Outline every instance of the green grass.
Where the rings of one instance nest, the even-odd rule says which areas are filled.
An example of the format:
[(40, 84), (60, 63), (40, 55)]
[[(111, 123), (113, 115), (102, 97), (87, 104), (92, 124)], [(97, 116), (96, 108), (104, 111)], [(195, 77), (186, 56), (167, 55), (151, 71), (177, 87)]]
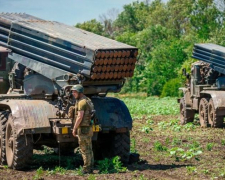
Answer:
[[(133, 124), (133, 128), (131, 132), (131, 152), (140, 154), (141, 161), (128, 166), (127, 168), (122, 165), (117, 157), (113, 159), (104, 159), (100, 161), (96, 161), (96, 174), (92, 175), (83, 175), (81, 166), (82, 158), (79, 153), (72, 157), (64, 156), (61, 157), (61, 167), (58, 167), (59, 163), (59, 157), (53, 153), (52, 149), (46, 148), (42, 151), (35, 154), (33, 158), (33, 162), (32, 166), (35, 170), (33, 179), (39, 179), (51, 176), (56, 176), (61, 178), (68, 177), (75, 177), (84, 176), (81, 178), (90, 179), (113, 179), (162, 179), (167, 177), (171, 179), (204, 179), (225, 178), (224, 156), (225, 152), (225, 147), (224, 129), (214, 128), (200, 128), (197, 114), (194, 123), (189, 123), (183, 126), (179, 122), (179, 105), (175, 98), (164, 98), (150, 97), (146, 98), (142, 96), (138, 97), (133, 96), (119, 96), (119, 98), (124, 101), (130, 110), (134, 120)], [(162, 177), (159, 178), (159, 175), (165, 175)]]
[(167, 97), (163, 98), (155, 97), (149, 97), (145, 98), (141, 97), (137, 98), (133, 97), (120, 97), (121, 100), (124, 101), (128, 108), (132, 116), (132, 118), (142, 118), (143, 116), (148, 117), (149, 117), (152, 115), (175, 115), (179, 113), (179, 105), (176, 100), (178, 98), (173, 98)]

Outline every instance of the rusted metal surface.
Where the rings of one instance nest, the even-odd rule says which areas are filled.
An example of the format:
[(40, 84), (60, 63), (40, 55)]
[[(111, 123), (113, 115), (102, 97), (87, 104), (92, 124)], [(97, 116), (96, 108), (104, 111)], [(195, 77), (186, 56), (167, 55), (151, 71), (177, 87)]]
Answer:
[[(1, 13), (0, 16), (0, 22), (4, 21), (8, 24), (13, 23), (29, 29), (35, 29), (36, 31), (43, 32), (54, 40), (57, 41), (57, 39), (61, 40), (65, 40), (74, 44), (81, 48), (85, 48), (93, 50), (100, 49), (106, 49), (104, 50), (111, 49), (129, 49), (129, 48), (133, 49), (134, 47), (112, 40), (109, 39), (84, 30), (63, 24), (58, 22), (52, 21), (47, 21), (27, 14), (7, 13)], [(105, 57), (105, 51), (101, 56)], [(122, 53), (121, 51), (118, 52)]]
[(1, 108), (6, 107), (10, 108), (16, 128), (18, 134), (22, 132), (23, 129), (34, 129), (33, 133), (37, 133), (35, 132), (37, 129), (38, 133), (50, 133), (51, 129), (49, 119), (52, 118), (56, 118), (56, 113), (57, 109), (54, 107), (54, 103), (50, 101), (38, 100), (22, 100), (10, 99), (6, 100), (7, 99), (0, 101), (0, 106)]
[[(100, 58), (100, 65), (110, 65), (114, 63), (121, 65), (125, 63), (130, 64), (131, 66), (135, 64), (138, 53), (137, 48), (118, 42), (114, 40), (85, 31), (77, 28), (60, 23), (47, 21), (41, 19), (30, 15), (24, 14), (0, 13), (0, 45), (10, 48), (13, 52), (54, 66), (72, 73), (80, 73), (87, 77), (92, 79), (91, 74), (92, 70), (95, 69), (95, 59), (97, 64)], [(100, 79), (107, 80), (109, 76), (103, 75)], [(114, 75), (112, 79), (121, 79), (122, 77)], [(125, 77), (130, 77), (131, 74), (125, 73)], [(129, 61), (129, 59), (136, 59), (133, 61)], [(113, 58), (117, 59), (114, 61), (111, 59)], [(122, 73), (122, 69), (118, 70)]]
[[(10, 109), (12, 113), (13, 119), (15, 123), (16, 129), (18, 134), (25, 132), (36, 134), (43, 133), (50, 133), (61, 134), (63, 126), (68, 128), (68, 133), (63, 134), (66, 136), (71, 133), (71, 127), (72, 125), (71, 120), (65, 119), (59, 119), (56, 115), (57, 110), (58, 110), (55, 106), (55, 102), (44, 100), (22, 99), (10, 99), (13, 98), (17, 98), (20, 96), (24, 98), (30, 98), (24, 95), (4, 95), (5, 98), (9, 97), (0, 101), (0, 109)], [(132, 119), (130, 115), (129, 111), (124, 103), (118, 99), (114, 98), (107, 97), (103, 98), (99, 97), (93, 97), (92, 100), (94, 104), (96, 111), (96, 115), (98, 122), (103, 129), (103, 133), (106, 130), (113, 130), (119, 132), (117, 133), (127, 130), (131, 130), (132, 126)], [(58, 121), (61, 124), (57, 124)]]
[[(78, 83), (78, 76), (83, 75), (82, 84), (86, 84), (85, 90), (89, 88), (88, 83), (85, 83), (86, 81), (98, 88), (100, 81), (102, 86), (108, 86), (108, 88), (104, 88), (104, 92), (118, 92), (121, 88), (121, 83), (127, 78), (133, 76), (138, 53), (138, 48), (124, 44), (111, 39), (94, 34), (74, 27), (65, 25), (61, 23), (46, 21), (30, 15), (13, 13), (0, 13), (0, 45), (13, 51), (9, 55), (10, 59), (23, 65), (54, 81), (60, 87), (71, 85)], [(68, 81), (62, 78), (70, 73), (76, 81)], [(91, 94), (95, 94), (97, 92), (88, 90)], [(117, 81), (113, 88), (110, 86)]]
[[(208, 94), (212, 97), (215, 109), (224, 108), (225, 108), (225, 91), (219, 91), (213, 90), (215, 91), (206, 90), (204, 90), (200, 93), (203, 94)], [(225, 112), (224, 113), (225, 115)]]
[(27, 76), (24, 81), (24, 90), (25, 94), (29, 96), (30, 95), (47, 94), (57, 94), (57, 91), (55, 87), (54, 88), (54, 83), (49, 79), (39, 74), (34, 74), (36, 75)]

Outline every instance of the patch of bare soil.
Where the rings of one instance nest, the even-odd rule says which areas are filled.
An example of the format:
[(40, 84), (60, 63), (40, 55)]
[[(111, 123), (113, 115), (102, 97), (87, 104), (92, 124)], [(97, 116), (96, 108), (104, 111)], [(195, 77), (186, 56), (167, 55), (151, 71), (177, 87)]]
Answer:
[[(140, 155), (140, 161), (136, 163), (130, 164), (127, 167), (128, 169), (126, 173), (104, 174), (98, 174), (97, 168), (92, 175), (87, 175), (81, 176), (76, 174), (74, 170), (77, 167), (82, 164), (79, 154), (75, 156), (73, 161), (71, 161), (71, 156), (65, 157), (61, 166), (68, 169), (65, 173), (65, 175), (60, 175), (60, 173), (47, 175), (47, 169), (51, 170), (58, 166), (58, 157), (51, 155), (41, 155), (36, 154), (33, 162), (28, 170), (20, 171), (12, 170), (5, 167), (0, 167), (0, 179), (10, 180), (13, 179), (34, 179), (35, 175), (37, 175), (37, 169), (42, 165), (44, 172), (41, 178), (46, 180), (69, 179), (139, 179), (167, 179), (171, 180), (180, 179), (215, 179), (213, 178), (222, 179), (225, 177), (225, 142), (224, 129), (215, 129), (211, 128), (201, 129), (197, 121), (193, 127), (183, 127), (178, 124), (172, 125), (169, 123), (173, 120), (178, 118), (178, 116), (172, 116), (152, 116), (152, 124), (150, 125), (145, 118), (139, 120), (135, 120), (133, 129), (131, 133), (132, 150), (136, 150)], [(182, 160), (178, 160), (170, 155), (170, 149), (178, 147), (184, 149), (185, 151), (190, 149), (193, 147), (199, 148), (202, 152), (197, 158), (193, 158)], [(167, 149), (162, 151), (157, 149), (155, 146), (155, 142), (159, 142)], [(151, 126), (152, 131), (146, 132), (142, 130), (143, 126)], [(165, 122), (166, 126), (159, 125), (160, 122)]]

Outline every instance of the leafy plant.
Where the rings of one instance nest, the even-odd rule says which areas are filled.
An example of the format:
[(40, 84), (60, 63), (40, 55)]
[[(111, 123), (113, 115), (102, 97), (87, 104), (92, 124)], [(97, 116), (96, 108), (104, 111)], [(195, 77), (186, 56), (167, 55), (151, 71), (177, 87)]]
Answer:
[(147, 133), (147, 135), (150, 131), (154, 131), (153, 130), (151, 127), (147, 126), (143, 126), (141, 130), (143, 132)]
[(118, 156), (113, 157), (115, 158), (110, 159), (106, 158), (103, 160), (98, 161), (97, 164), (98, 164), (97, 167), (99, 169), (99, 173), (104, 174), (113, 173), (124, 172), (128, 169), (127, 168), (122, 166), (122, 162), (120, 161), (120, 157)]
[(55, 175), (56, 173), (56, 171), (54, 170), (49, 170), (49, 169), (46, 171), (48, 176)]
[(225, 139), (222, 139), (221, 142), (222, 145), (225, 146)]
[(139, 180), (147, 180), (147, 179), (142, 173), (139, 177)]
[(4, 165), (3, 167), (4, 169), (8, 169), (8, 165)]
[(183, 130), (190, 131), (195, 129), (197, 127), (192, 123), (187, 123), (187, 124), (183, 126), (179, 125), (179, 120), (177, 119), (173, 119), (168, 122), (163, 121), (158, 123), (159, 128), (163, 130), (170, 128), (173, 131), (177, 132), (181, 132)]
[(170, 138), (168, 136), (165, 141), (165, 142), (167, 146), (170, 142)]
[(219, 176), (221, 177), (225, 177), (225, 169), (222, 169)]
[(208, 151), (211, 151), (214, 145), (214, 143), (208, 143), (206, 146)]
[(178, 125), (179, 120), (177, 119), (173, 119), (169, 121), (168, 124), (170, 126)]
[(60, 174), (63, 175), (66, 173), (66, 169), (62, 168), (64, 167), (56, 166), (55, 168), (55, 172)]
[(186, 166), (186, 167), (188, 174), (196, 173), (197, 172), (197, 168), (193, 166)]
[[(150, 125), (154, 124), (154, 121), (150, 119), (145, 122), (149, 125)], [(151, 118), (151, 117), (152, 116), (148, 117)]]
[(209, 170), (208, 169), (204, 169), (202, 172), (205, 174), (209, 174)]
[(78, 167), (80, 168), (76, 168), (75, 173), (75, 175), (83, 176), (83, 167), (81, 166)]
[(183, 127), (178, 124), (179, 121), (176, 119), (172, 119), (174, 120), (169, 120), (171, 121), (167, 124), (172, 128), (170, 129), (176, 132), (180, 132), (182, 128)]
[(159, 129), (163, 130), (167, 128), (168, 127), (168, 123), (167, 123), (164, 121), (160, 122), (158, 124)]
[(131, 144), (130, 151), (132, 153), (137, 153), (136, 146), (136, 141), (133, 137), (131, 140)]
[(185, 130), (190, 131), (196, 129), (196, 126), (191, 122), (188, 123), (183, 126)]
[(174, 139), (173, 137), (172, 144), (173, 146), (177, 145), (181, 145), (182, 144), (182, 140), (175, 137)]
[(88, 178), (88, 180), (95, 180), (96, 179), (95, 175), (91, 174), (90, 174)]
[(176, 132), (180, 132), (182, 128), (182, 126), (177, 124), (173, 126), (172, 127), (171, 129)]
[(157, 141), (155, 142), (154, 143), (154, 150), (157, 151), (167, 151), (168, 149), (168, 148), (164, 146), (158, 141)]
[(181, 159), (181, 161), (188, 160), (194, 157), (195, 157), (196, 160), (199, 160), (198, 155), (199, 155), (203, 152), (201, 150), (193, 148), (194, 149), (190, 149), (186, 151), (184, 149), (177, 147), (175, 147), (171, 149), (170, 148), (169, 152), (172, 158), (173, 157), (174, 157), (176, 161), (180, 161)]
[(189, 144), (188, 147), (192, 149), (193, 148), (200, 148), (200, 143), (196, 141), (193, 141), (192, 144)]
[(33, 179), (36, 180), (44, 179), (41, 177), (43, 177), (44, 171), (42, 167), (39, 167), (37, 170), (35, 175)]

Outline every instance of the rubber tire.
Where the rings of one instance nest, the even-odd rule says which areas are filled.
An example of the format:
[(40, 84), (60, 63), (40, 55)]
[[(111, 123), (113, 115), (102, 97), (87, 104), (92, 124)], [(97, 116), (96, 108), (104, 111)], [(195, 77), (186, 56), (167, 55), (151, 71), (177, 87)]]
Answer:
[(129, 131), (125, 133), (121, 133), (115, 134), (114, 135), (112, 139), (111, 154), (113, 157), (118, 156), (120, 157), (122, 163), (123, 162), (125, 164), (129, 163), (130, 149), (130, 133)]
[(222, 128), (223, 126), (224, 117), (222, 116), (218, 116), (216, 113), (216, 112), (213, 101), (211, 98), (208, 105), (208, 117), (209, 125), (210, 123), (211, 127), (218, 128)]
[(1, 135), (0, 139), (1, 137), (0, 148), (0, 163), (1, 165), (5, 165), (7, 164), (6, 159), (5, 144), (5, 139), (6, 123), (9, 115), (9, 111), (3, 111), (1, 112), (0, 113), (0, 137)]
[(204, 128), (208, 127), (209, 123), (208, 125), (208, 103), (209, 103), (208, 99), (204, 98), (203, 97), (200, 101), (199, 106), (199, 118), (201, 127)]
[(180, 99), (180, 124), (183, 125), (184, 125), (190, 122), (193, 122), (194, 120), (195, 111), (193, 110), (187, 109), (186, 103), (184, 97)]
[[(14, 125), (13, 119), (10, 113), (8, 120), (6, 124), (6, 134), (5, 139), (6, 139), (5, 143), (6, 147), (6, 158), (8, 167), (13, 169), (17, 169), (17, 170), (26, 168), (30, 161), (31, 161), (33, 153), (33, 146), (32, 139), (31, 135), (17, 135), (16, 127)], [(9, 146), (9, 138), (12, 138), (12, 145), (13, 143), (12, 150)]]

